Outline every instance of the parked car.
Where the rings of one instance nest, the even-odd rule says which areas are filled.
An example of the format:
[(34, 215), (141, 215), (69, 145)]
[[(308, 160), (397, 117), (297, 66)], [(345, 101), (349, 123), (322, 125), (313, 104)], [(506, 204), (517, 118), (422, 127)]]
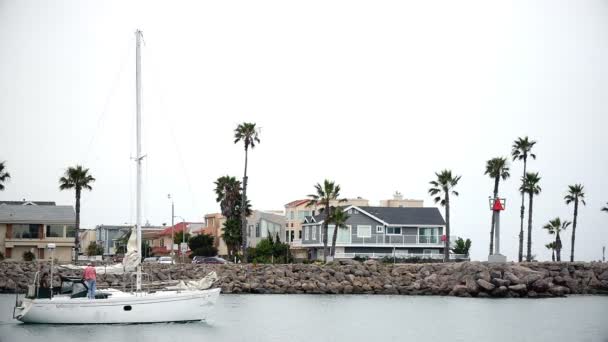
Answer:
[(157, 263), (158, 261), (158, 257), (146, 257), (148, 258), (144, 258), (143, 263)]
[(225, 264), (229, 263), (228, 261), (222, 258), (218, 257), (209, 257), (195, 256), (192, 261), (193, 264)]
[(170, 257), (160, 257), (157, 262), (160, 264), (174, 264), (174, 262), (172, 258)]

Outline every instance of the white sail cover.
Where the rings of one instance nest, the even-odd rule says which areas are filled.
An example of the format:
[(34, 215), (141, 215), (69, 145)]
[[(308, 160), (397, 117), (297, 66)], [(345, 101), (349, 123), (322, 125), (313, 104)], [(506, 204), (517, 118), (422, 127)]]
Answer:
[[(131, 272), (135, 271), (137, 266), (141, 263), (140, 255), (137, 249), (137, 238), (136, 231), (135, 227), (131, 229), (131, 233), (129, 239), (127, 243), (127, 250), (125, 254), (122, 262), (117, 264), (106, 266), (95, 266), (97, 274), (122, 274), (127, 272)], [(79, 266), (71, 264), (59, 266), (59, 267), (76, 270), (82, 270), (87, 266)]]
[(141, 255), (138, 250), (140, 246), (137, 246), (137, 234), (134, 227), (130, 235), (129, 239), (127, 243), (127, 250), (122, 261), (122, 265), (125, 271), (129, 272), (134, 271), (141, 261)]
[(166, 287), (167, 290), (206, 290), (210, 288), (218, 279), (218, 277), (215, 271), (212, 271), (200, 280), (196, 281), (190, 281), (184, 282), (182, 279), (177, 285), (173, 286)]

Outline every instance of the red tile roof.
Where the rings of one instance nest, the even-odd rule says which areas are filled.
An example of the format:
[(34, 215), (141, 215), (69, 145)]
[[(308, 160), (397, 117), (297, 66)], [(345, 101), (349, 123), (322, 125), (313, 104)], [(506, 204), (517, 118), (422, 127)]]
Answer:
[(293, 201), (285, 205), (285, 207), (295, 207), (299, 206), (303, 204), (305, 204), (310, 200), (306, 199), (301, 199), (303, 200), (299, 200)]
[(177, 233), (182, 231), (186, 228), (189, 223), (187, 222), (181, 222), (177, 224), (176, 224), (167, 228), (166, 228), (159, 233), (158, 232), (158, 236), (162, 236), (171, 235), (172, 233), (172, 228), (174, 228), (174, 233)]

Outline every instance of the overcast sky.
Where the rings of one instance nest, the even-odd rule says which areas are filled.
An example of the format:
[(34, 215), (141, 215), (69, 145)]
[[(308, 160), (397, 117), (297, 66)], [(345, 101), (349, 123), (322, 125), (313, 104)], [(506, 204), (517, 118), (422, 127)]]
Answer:
[[(256, 122), (262, 129), (261, 142), (250, 154), (248, 195), (256, 209), (282, 209), (285, 203), (311, 194), (314, 184), (328, 178), (340, 183), (345, 197), (361, 196), (375, 203), (399, 190), (408, 198), (424, 199), (427, 206), (434, 205), (426, 192), (435, 172), (447, 167), (463, 177), (452, 205), (452, 234), (473, 239), (472, 258), (487, 259), (491, 215), (487, 200), (494, 182), (483, 174), (486, 159), (509, 155), (513, 139), (527, 135), (538, 142), (528, 170), (540, 172), (542, 192), (534, 201), (533, 252), (541, 259), (551, 258), (544, 245), (552, 238), (540, 227), (556, 216), (571, 220), (573, 210), (562, 201), (568, 184), (584, 183), (588, 206), (580, 208), (577, 235), (577, 259), (601, 259), (601, 245), (608, 245), (608, 216), (599, 209), (608, 202), (608, 137), (605, 132), (608, 125), (608, 1), (297, 1), (95, 2), (67, 1), (0, 1), (0, 155), (12, 177), (0, 195), (1, 200), (48, 200), (73, 205), (73, 193), (58, 191), (58, 179), (68, 165), (84, 164), (97, 179), (92, 192), (82, 194), (82, 220), (84, 227), (134, 222), (135, 177), (134, 90), (135, 29), (144, 31), (143, 72), (144, 114), (144, 218), (155, 224), (170, 222), (169, 192), (175, 198), (176, 214), (190, 221), (201, 221), (205, 213), (218, 212), (212, 181), (225, 174), (242, 177), (244, 154), (242, 145), (233, 145), (233, 130), (241, 121)], [(523, 166), (519, 162), (511, 165), (512, 178), (501, 184), (500, 193), (507, 198), (507, 209), (502, 216), (502, 247), (509, 260), (516, 258), (520, 198), (517, 191)], [(569, 256), (570, 234), (565, 235), (563, 257)]]

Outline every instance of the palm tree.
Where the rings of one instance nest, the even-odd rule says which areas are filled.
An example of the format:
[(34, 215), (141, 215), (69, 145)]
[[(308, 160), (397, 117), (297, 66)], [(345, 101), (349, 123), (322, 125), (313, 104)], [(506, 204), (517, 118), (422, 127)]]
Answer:
[(560, 232), (566, 229), (572, 222), (567, 221), (561, 222), (560, 218), (558, 217), (549, 221), (543, 228), (548, 230), (548, 233), (552, 235), (555, 234), (556, 236), (555, 241), (555, 245), (556, 258), (559, 263), (561, 260), (561, 254), (562, 244), (560, 236)]
[[(508, 163), (506, 158), (502, 158), (494, 158), (486, 162), (486, 169), (484, 174), (488, 175), (494, 179), (494, 186), (493, 199), (497, 199), (498, 195), (499, 183), (501, 178), (505, 180), (510, 177), (509, 168)], [(496, 212), (492, 211), (491, 225), (490, 240), (489, 255), (494, 254), (494, 233), (496, 217)]]
[(566, 204), (574, 203), (574, 209), (572, 229), (571, 250), (570, 262), (574, 262), (574, 256), (575, 238), (577, 223), (578, 208), (579, 202), (586, 206), (586, 204), (584, 199), (585, 195), (584, 190), (584, 186), (580, 184), (573, 185), (569, 185), (568, 192), (564, 198)]
[[(247, 186), (247, 175), (248, 153), (249, 147), (254, 148), (256, 143), (260, 143), (255, 123), (247, 123), (245, 122), (238, 125), (235, 131), (235, 138), (234, 142), (235, 144), (243, 140), (245, 151), (245, 161), (243, 182), (242, 201), (241, 203), (248, 203), (246, 194)], [(246, 231), (247, 225), (246, 206), (241, 206), (241, 229), (243, 238), (242, 241), (242, 245), (244, 262), (247, 262), (247, 236)]]
[(453, 176), (451, 170), (446, 169), (436, 174), (437, 179), (429, 183), (433, 186), (428, 191), (431, 196), (436, 196), (434, 199), (435, 203), (439, 203), (445, 208), (446, 228), (445, 236), (444, 261), (445, 262), (449, 261), (450, 233), (450, 193), (458, 197), (459, 193), (453, 190), (462, 176)]
[(334, 257), (335, 255), (335, 249), (337, 238), (337, 234), (339, 229), (347, 229), (346, 222), (349, 217), (346, 212), (342, 208), (338, 207), (334, 211), (331, 216), (330, 222), (332, 222), (335, 226), (332, 239), (331, 256)]
[(531, 247), (532, 243), (532, 223), (533, 203), (533, 199), (534, 195), (538, 195), (542, 189), (538, 184), (541, 178), (538, 173), (533, 173), (527, 172), (523, 180), (520, 191), (528, 194), (529, 198), (528, 236), (526, 261), (532, 261)]
[(5, 188), (3, 183), (5, 183), (11, 177), (9, 173), (5, 171), (5, 161), (1, 162), (0, 163), (0, 191), (3, 191)]
[(241, 201), (241, 182), (234, 177), (228, 176), (219, 177), (214, 183), (215, 185), (216, 200), (220, 205), (222, 215), (229, 219), (234, 218), (238, 219), (240, 213), (236, 209), (239, 205)]
[(335, 184), (335, 182), (325, 179), (322, 187), (321, 183), (318, 183), (314, 186), (317, 193), (308, 195), (309, 199), (307, 206), (323, 206), (324, 208), (325, 219), (323, 221), (323, 229), (322, 233), (324, 246), (324, 262), (326, 262), (328, 252), (327, 248), (328, 228), (328, 224), (331, 219), (330, 204), (333, 201), (345, 201), (338, 199), (340, 195), (340, 185)]
[(81, 165), (77, 165), (74, 167), (69, 167), (65, 172), (64, 176), (59, 179), (60, 187), (59, 185), (60, 190), (68, 190), (75, 189), (75, 208), (76, 212), (75, 233), (75, 263), (78, 259), (79, 249), (80, 248), (79, 243), (80, 213), (80, 208), (81, 190), (92, 190), (91, 184), (95, 182), (95, 178), (89, 173), (89, 169), (85, 169)]
[(550, 243), (545, 245), (546, 248), (552, 250), (552, 261), (554, 261), (556, 260), (555, 255), (556, 245), (555, 241), (554, 241)]
[[(527, 167), (527, 162), (528, 156), (533, 157), (531, 158), (536, 159), (536, 155), (530, 152), (536, 143), (537, 141), (529, 140), (527, 136), (523, 138), (519, 138), (513, 143), (511, 156), (512, 154), (513, 161), (518, 160), (523, 160), (524, 167), (523, 170), (523, 177), (525, 176)], [(518, 261), (522, 263), (523, 257), (524, 226), (525, 199), (525, 193), (522, 192), (521, 200), (520, 215), (520, 231), (519, 238)]]

